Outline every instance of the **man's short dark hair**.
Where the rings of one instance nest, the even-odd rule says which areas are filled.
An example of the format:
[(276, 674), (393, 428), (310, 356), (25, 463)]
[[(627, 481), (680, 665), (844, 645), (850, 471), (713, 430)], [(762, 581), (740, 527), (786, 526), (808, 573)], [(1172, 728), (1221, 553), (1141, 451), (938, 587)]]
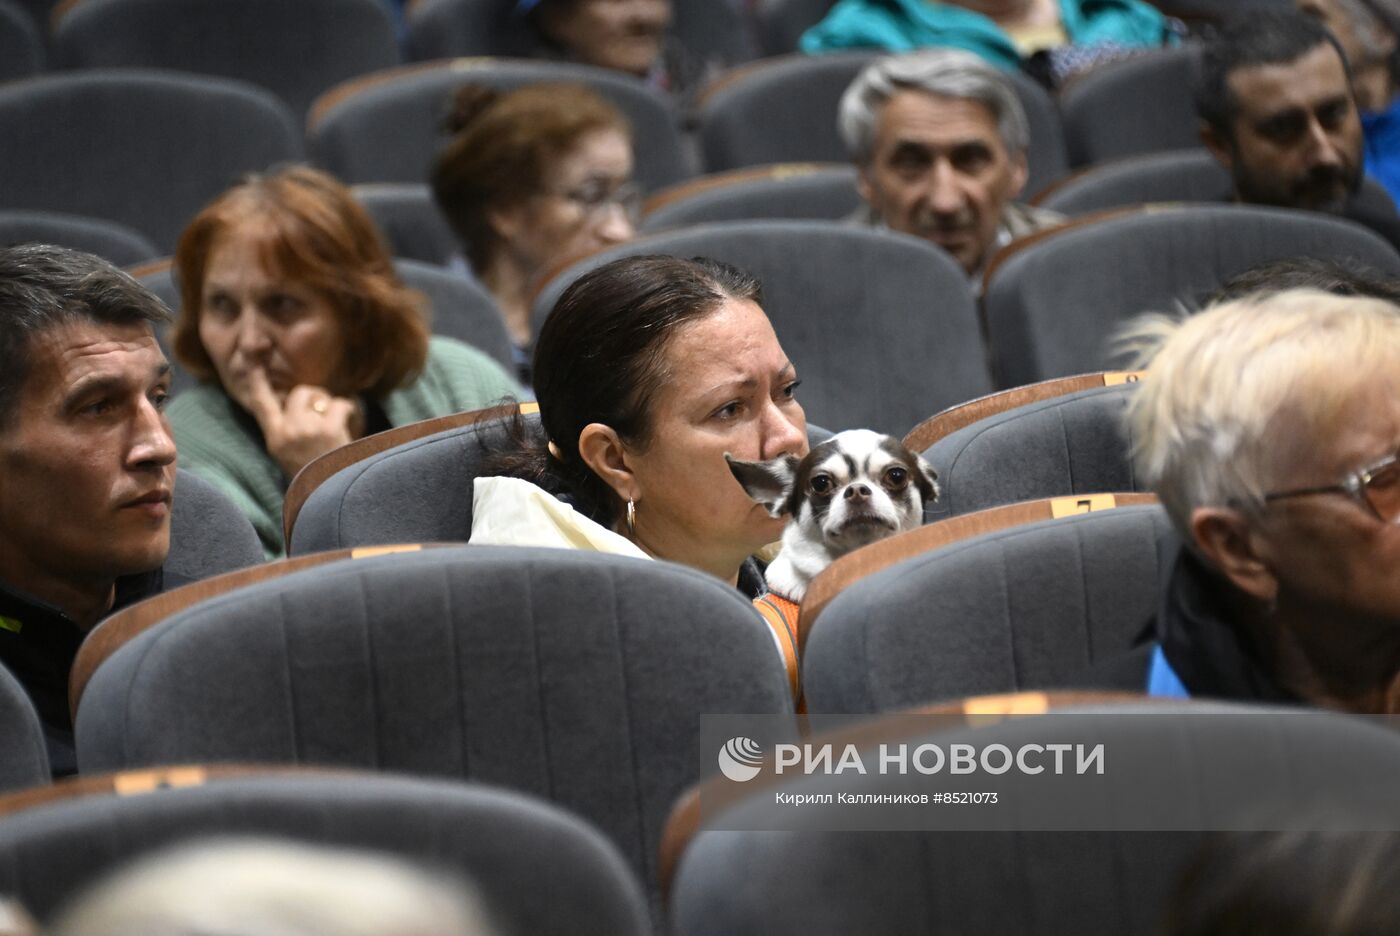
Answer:
[(0, 429), (7, 425), (14, 416), (20, 391), (27, 377), (31, 361), (29, 353), (35, 338), (65, 323), (84, 320), (119, 325), (150, 323), (153, 327), (170, 321), (169, 311), (159, 298), (123, 271), (95, 255), (60, 247), (35, 244), (0, 248)]
[(1292, 257), (1259, 264), (1231, 278), (1209, 297), (1205, 305), (1210, 306), (1260, 293), (1274, 293), (1297, 289), (1313, 289), (1341, 296), (1356, 296), (1386, 300), (1400, 306), (1400, 280), (1357, 261), (1328, 259), (1312, 257)]
[(1200, 77), (1196, 90), (1196, 106), (1198, 114), (1220, 138), (1227, 140), (1233, 139), (1232, 124), (1240, 105), (1230, 92), (1228, 81), (1231, 74), (1240, 69), (1290, 63), (1310, 52), (1322, 43), (1331, 44), (1346, 68), (1350, 86), (1350, 72), (1344, 52), (1332, 33), (1312, 17), (1293, 11), (1261, 11), (1229, 19), (1205, 46), (1202, 57)]

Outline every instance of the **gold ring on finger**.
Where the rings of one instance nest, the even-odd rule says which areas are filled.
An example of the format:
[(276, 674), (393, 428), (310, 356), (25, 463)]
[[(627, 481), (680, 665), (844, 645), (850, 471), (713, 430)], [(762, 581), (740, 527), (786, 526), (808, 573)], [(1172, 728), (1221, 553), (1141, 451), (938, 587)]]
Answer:
[(328, 404), (326, 400), (322, 399), (317, 399), (312, 403), (311, 408), (318, 414), (325, 414), (328, 408)]

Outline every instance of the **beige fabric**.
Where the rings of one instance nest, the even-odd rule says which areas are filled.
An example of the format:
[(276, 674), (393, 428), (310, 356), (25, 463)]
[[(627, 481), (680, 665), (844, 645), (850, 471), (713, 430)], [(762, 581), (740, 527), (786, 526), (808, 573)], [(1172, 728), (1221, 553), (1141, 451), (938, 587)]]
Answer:
[(480, 545), (534, 546), (594, 551), (647, 559), (651, 558), (631, 541), (591, 520), (537, 486), (521, 479), (505, 477), (479, 477), (474, 480), (472, 525), (470, 543)]

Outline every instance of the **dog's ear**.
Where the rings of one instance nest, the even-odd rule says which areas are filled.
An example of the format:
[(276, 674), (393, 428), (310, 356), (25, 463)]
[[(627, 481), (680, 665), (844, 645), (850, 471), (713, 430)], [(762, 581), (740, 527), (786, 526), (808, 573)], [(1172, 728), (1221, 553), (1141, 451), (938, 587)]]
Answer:
[(767, 461), (744, 461), (733, 458), (729, 453), (725, 453), (725, 458), (735, 478), (753, 500), (766, 508), (770, 515), (776, 518), (785, 515), (800, 461), (799, 457), (789, 454)]
[(914, 474), (915, 483), (921, 493), (925, 505), (935, 502), (941, 494), (941, 488), (938, 482), (936, 472), (921, 455), (911, 453), (913, 457), (915, 469)]

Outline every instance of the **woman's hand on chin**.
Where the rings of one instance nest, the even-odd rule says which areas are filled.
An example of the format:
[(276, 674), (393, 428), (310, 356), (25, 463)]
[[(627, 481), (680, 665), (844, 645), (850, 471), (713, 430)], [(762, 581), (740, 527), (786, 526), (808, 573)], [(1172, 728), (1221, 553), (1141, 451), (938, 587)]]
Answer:
[(363, 419), (356, 401), (334, 395), (324, 388), (302, 385), (294, 386), (281, 401), (261, 368), (255, 368), (248, 376), (250, 410), (261, 428), (268, 452), (290, 479), (306, 464), (323, 454), (348, 443), (356, 438)]

